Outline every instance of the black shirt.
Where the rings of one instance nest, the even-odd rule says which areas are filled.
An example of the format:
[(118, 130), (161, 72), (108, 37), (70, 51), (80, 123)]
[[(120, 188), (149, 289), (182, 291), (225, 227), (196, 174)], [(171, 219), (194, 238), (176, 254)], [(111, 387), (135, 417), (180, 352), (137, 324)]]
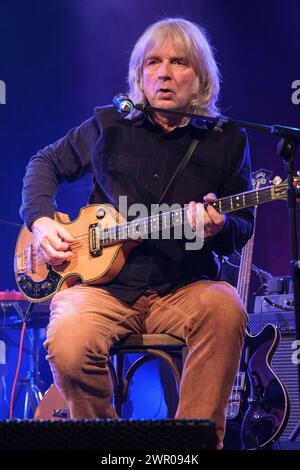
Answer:
[[(163, 202), (170, 204), (188, 204), (191, 200), (200, 201), (206, 193), (213, 192), (220, 198), (251, 189), (249, 152), (245, 131), (228, 125), (220, 130), (207, 130), (193, 122), (167, 133), (143, 115), (132, 120), (125, 119), (112, 107), (96, 108), (93, 116), (78, 127), (72, 130), (62, 139), (40, 151), (29, 162), (24, 180), (23, 201), (20, 212), (29, 228), (35, 219), (44, 216), (53, 217), (56, 208), (55, 197), (60, 181), (75, 181), (90, 170), (93, 174), (93, 185), (88, 203), (111, 203), (119, 210), (119, 196), (127, 196), (128, 207), (135, 203), (143, 203), (148, 209), (158, 201), (193, 139), (199, 139), (197, 147), (174, 188)], [(123, 269), (113, 281), (102, 286), (119, 298), (129, 303), (133, 302), (148, 288), (156, 289), (162, 296), (180, 286), (202, 278), (212, 279), (216, 276), (217, 268), (214, 254), (229, 254), (244, 245), (251, 235), (253, 226), (252, 209), (243, 209), (228, 216), (225, 225), (217, 235), (206, 242), (201, 250), (186, 251), (184, 240), (146, 240), (131, 252)]]

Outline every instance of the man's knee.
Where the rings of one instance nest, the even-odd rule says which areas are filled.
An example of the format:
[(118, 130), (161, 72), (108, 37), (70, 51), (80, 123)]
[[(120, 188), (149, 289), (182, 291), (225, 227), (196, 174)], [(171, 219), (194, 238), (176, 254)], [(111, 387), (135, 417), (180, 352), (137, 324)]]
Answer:
[(226, 330), (238, 330), (244, 334), (247, 321), (247, 315), (245, 307), (237, 293), (236, 289), (226, 282), (217, 282), (213, 283), (209, 283), (206, 289), (200, 291), (198, 307), (199, 316), (203, 321), (211, 323), (214, 328), (219, 331), (223, 328)]
[(50, 363), (58, 373), (71, 377), (76, 377), (78, 373), (86, 368), (100, 367), (106, 364), (109, 348), (109, 341), (102, 337), (97, 337), (96, 332), (92, 329), (87, 328), (84, 326), (76, 328), (67, 321), (60, 320), (56, 322), (51, 322), (48, 328), (46, 340), (44, 346), (48, 353), (47, 358)]

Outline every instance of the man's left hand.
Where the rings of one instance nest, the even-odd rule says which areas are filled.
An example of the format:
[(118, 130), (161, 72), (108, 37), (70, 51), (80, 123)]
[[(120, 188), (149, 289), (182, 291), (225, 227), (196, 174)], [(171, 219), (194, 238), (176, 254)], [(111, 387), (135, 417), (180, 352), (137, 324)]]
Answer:
[[(204, 238), (209, 238), (214, 236), (222, 229), (224, 225), (226, 220), (226, 214), (221, 215), (211, 204), (217, 199), (216, 194), (210, 193), (203, 197), (204, 202), (209, 203), (203, 208), (203, 204), (192, 201), (189, 204), (188, 217), (193, 230), (197, 233), (198, 229), (196, 221), (201, 219), (200, 214), (204, 209)], [(197, 211), (199, 216), (197, 218)]]

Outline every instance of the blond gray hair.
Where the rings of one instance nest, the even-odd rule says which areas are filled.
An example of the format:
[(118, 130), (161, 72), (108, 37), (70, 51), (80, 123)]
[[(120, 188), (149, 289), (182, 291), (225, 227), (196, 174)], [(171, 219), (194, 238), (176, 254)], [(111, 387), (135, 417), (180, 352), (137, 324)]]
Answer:
[[(145, 104), (147, 100), (141, 88), (141, 84), (144, 60), (148, 51), (162, 44), (167, 38), (171, 38), (175, 46), (183, 52), (194, 69), (199, 79), (199, 88), (197, 96), (190, 102), (190, 112), (211, 116), (219, 115), (219, 110), (216, 104), (219, 96), (220, 86), (220, 73), (214, 55), (212, 48), (203, 29), (190, 21), (180, 18), (168, 18), (159, 21), (149, 26), (138, 40), (135, 45), (130, 58), (128, 77), (128, 82), (129, 86), (128, 95), (134, 103), (141, 103)], [(135, 117), (140, 112), (134, 111), (128, 118)]]

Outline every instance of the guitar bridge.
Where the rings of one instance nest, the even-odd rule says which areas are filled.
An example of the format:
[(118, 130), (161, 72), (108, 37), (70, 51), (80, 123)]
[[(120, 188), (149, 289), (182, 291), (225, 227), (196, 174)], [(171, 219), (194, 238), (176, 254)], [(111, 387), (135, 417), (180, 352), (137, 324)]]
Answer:
[(28, 273), (32, 274), (36, 272), (36, 256), (34, 252), (34, 248), (32, 244), (31, 244), (27, 246), (25, 250), (18, 254), (15, 254), (14, 261), (14, 269), (15, 273)]
[(235, 381), (229, 398), (227, 403), (226, 414), (226, 419), (231, 420), (235, 419), (238, 415), (240, 410), (242, 399), (241, 394), (245, 389), (245, 384), (246, 376), (245, 372), (238, 372), (235, 378)]
[(103, 250), (101, 241), (100, 236), (100, 224), (96, 223), (89, 225), (89, 251), (91, 256), (94, 257), (98, 257), (102, 255)]

